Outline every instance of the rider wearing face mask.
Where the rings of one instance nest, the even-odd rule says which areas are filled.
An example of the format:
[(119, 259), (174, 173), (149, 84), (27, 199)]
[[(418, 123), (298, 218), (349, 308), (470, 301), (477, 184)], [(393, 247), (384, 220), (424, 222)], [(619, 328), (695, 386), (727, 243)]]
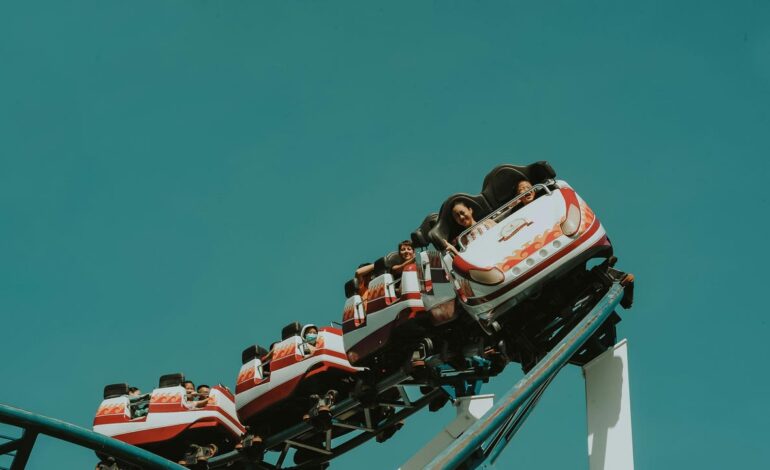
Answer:
[(315, 353), (316, 349), (316, 344), (318, 336), (318, 329), (315, 325), (309, 324), (302, 328), (301, 337), (303, 338), (305, 351), (306, 354), (311, 355)]

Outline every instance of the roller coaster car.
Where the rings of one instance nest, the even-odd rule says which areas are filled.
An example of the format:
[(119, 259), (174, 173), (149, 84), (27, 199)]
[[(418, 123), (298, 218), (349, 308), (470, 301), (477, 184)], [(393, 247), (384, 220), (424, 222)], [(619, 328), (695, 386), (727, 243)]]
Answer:
[[(245, 430), (237, 418), (233, 394), (225, 387), (218, 385), (211, 388), (208, 397), (188, 396), (182, 385), (185, 377), (181, 374), (171, 374), (160, 377), (159, 386), (150, 393), (138, 396), (128, 396), (128, 384), (114, 384), (104, 387), (104, 398), (97, 411), (93, 423), (94, 431), (143, 448), (174, 461), (185, 458), (191, 447), (204, 446), (211, 452), (232, 450)], [(116, 464), (113, 468), (123, 468)], [(103, 468), (111, 468), (105, 464)]]
[(430, 312), (426, 311), (423, 301), (423, 294), (426, 282), (417, 262), (404, 266), (399, 279), (391, 273), (391, 268), (403, 262), (398, 252), (393, 252), (375, 261), (371, 279), (366, 289), (360, 289), (357, 278), (345, 283), (345, 293), (346, 299), (343, 310), (343, 338), (346, 354), (351, 364), (370, 366), (375, 353), (385, 350), (393, 346), (405, 348), (405, 353), (410, 355), (408, 338), (412, 336), (421, 337), (421, 331), (430, 324)]
[(353, 376), (362, 369), (353, 367), (348, 361), (343, 348), (342, 333), (339, 329), (328, 327), (319, 327), (315, 346), (304, 341), (302, 332), (313, 325), (307, 325), (303, 329), (295, 322), (282, 329), (282, 341), (273, 345), (270, 352), (258, 346), (252, 346), (243, 351), (242, 364), (237, 380), (235, 400), (238, 416), (257, 435), (268, 434), (300, 422), (318, 402), (318, 397), (325, 396), (332, 390), (336, 391), (334, 399), (342, 398), (349, 393), (354, 384)]
[[(487, 331), (494, 330), (496, 318), (509, 312), (522, 301), (540, 293), (543, 287), (551, 281), (582, 269), (586, 261), (592, 258), (609, 258), (612, 254), (612, 247), (601, 224), (591, 209), (566, 182), (555, 180), (556, 173), (547, 162), (539, 162), (524, 166), (502, 165), (495, 168), (485, 177), (481, 195), (457, 194), (449, 197), (442, 206), (436, 223), (427, 234), (434, 246), (444, 251), (442, 259), (461, 304)], [(466, 230), (453, 219), (452, 209), (459, 200), (472, 209), (476, 224)], [(523, 180), (529, 180), (534, 188), (517, 196), (517, 184)], [(454, 255), (444, 249), (444, 240), (456, 243), (458, 254)], [(530, 193), (534, 195), (534, 201), (527, 197)]]

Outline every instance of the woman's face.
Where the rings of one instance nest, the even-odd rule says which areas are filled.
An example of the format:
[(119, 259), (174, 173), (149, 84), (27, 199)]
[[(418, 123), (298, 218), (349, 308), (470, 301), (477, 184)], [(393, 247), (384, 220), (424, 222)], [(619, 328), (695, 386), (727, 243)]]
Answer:
[(476, 223), (473, 217), (473, 213), (472, 209), (467, 206), (463, 203), (458, 203), (453, 206), (452, 210), (452, 214), (455, 221), (461, 226), (466, 228), (471, 226)]
[[(524, 180), (517, 183), (517, 195), (525, 192), (529, 190), (534, 186), (528, 181)], [(534, 191), (528, 193), (520, 199), (524, 204), (528, 204), (534, 200), (535, 195)]]
[(412, 246), (406, 244), (402, 244), (399, 249), (399, 253), (402, 260), (406, 261), (414, 258), (414, 251)]

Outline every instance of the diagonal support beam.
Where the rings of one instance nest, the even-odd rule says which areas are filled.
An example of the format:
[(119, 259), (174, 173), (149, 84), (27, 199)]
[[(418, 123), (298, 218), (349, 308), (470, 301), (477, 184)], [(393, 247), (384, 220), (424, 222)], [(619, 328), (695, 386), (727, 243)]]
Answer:
[(0, 455), (4, 455), (8, 454), (17, 450), (21, 442), (21, 438), (17, 438), (9, 441), (0, 445)]
[(24, 470), (27, 464), (38, 434), (37, 432), (25, 429), (21, 438), (17, 441), (19, 444), (16, 450), (16, 454), (9, 470)]

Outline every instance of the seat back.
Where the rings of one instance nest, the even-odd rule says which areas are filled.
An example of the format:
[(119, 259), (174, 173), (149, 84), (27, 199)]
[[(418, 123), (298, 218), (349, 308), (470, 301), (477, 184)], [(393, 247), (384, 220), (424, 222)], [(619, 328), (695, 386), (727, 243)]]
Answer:
[(516, 196), (516, 188), (519, 182), (523, 180), (528, 180), (534, 185), (556, 177), (556, 173), (547, 161), (540, 161), (524, 166), (518, 166), (507, 164), (497, 166), (487, 174), (482, 183), (482, 194), (493, 209), (498, 208), (512, 199)]
[(294, 336), (298, 336), (303, 326), (299, 322), (295, 321), (286, 326), (282, 329), (281, 334), (282, 340), (285, 340)]
[[(346, 299), (343, 310), (343, 331), (346, 332), (365, 324), (366, 320), (366, 316), (364, 308), (364, 303), (362, 299), (358, 294), (355, 294)], [(352, 326), (349, 322), (353, 322)]]
[(381, 257), (374, 262), (374, 266), (372, 274), (372, 279), (377, 277), (387, 272), (388, 272), (388, 268), (386, 264), (386, 260), (385, 257)]
[(351, 297), (357, 293), (356, 284), (355, 279), (350, 279), (352, 280), (347, 281), (344, 286), (345, 296), (346, 299)]
[(263, 365), (259, 356), (256, 356), (244, 361), (236, 380), (236, 393), (240, 393), (249, 387), (252, 382), (257, 381), (261, 381), (264, 377), (264, 369), (265, 365)]
[(439, 217), (439, 213), (432, 213), (427, 216), (416, 230), (412, 232), (410, 237), (414, 247), (417, 248), (426, 248), (430, 243), (428, 236), (429, 231), (434, 227)]
[(245, 364), (251, 360), (255, 358), (259, 358), (264, 356), (269, 352), (260, 346), (255, 344), (250, 346), (243, 350), (242, 355), (242, 364)]
[(398, 251), (394, 251), (389, 253), (384, 257), (384, 261), (385, 267), (388, 272), (395, 266), (402, 263), (403, 261)]
[(175, 373), (173, 374), (167, 374), (160, 377), (159, 382), (159, 388), (165, 388), (169, 387), (180, 386), (185, 380), (184, 374), (180, 373)]
[(365, 310), (368, 314), (383, 308), (397, 300), (395, 293), (395, 288), (393, 276), (387, 272), (376, 277), (369, 283), (368, 292)]
[(125, 395), (128, 395), (129, 391), (129, 385), (125, 383), (120, 383), (118, 384), (111, 384), (104, 387), (103, 395), (104, 399), (114, 398)]

